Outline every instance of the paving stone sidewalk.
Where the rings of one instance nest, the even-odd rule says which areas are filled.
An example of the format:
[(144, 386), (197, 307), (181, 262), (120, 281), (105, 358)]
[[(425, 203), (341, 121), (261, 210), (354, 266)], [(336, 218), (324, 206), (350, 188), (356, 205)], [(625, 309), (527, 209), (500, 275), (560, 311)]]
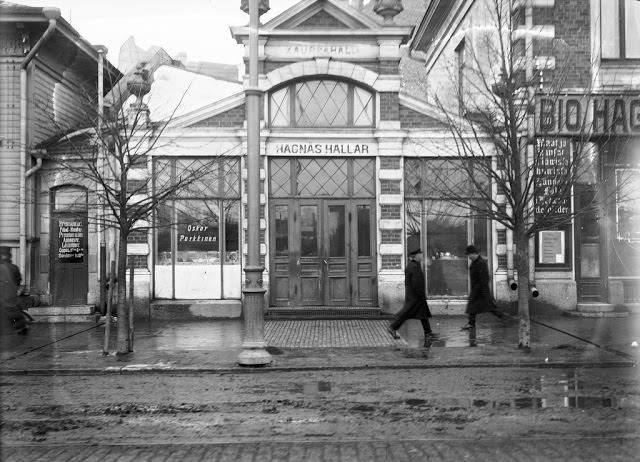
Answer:
[[(627, 318), (577, 318), (558, 316), (537, 319), (532, 325), (532, 349), (527, 352), (517, 349), (518, 329), (517, 319), (510, 317), (502, 321), (483, 314), (475, 332), (459, 330), (465, 321), (464, 317), (436, 316), (431, 321), (437, 335), (425, 348), (419, 321), (409, 321), (400, 331), (402, 339), (393, 339), (386, 330), (387, 320), (270, 320), (265, 322), (265, 339), (274, 362), (263, 368), (244, 368), (237, 365), (237, 358), (242, 350), (243, 328), (241, 320), (169, 321), (136, 324), (134, 352), (126, 356), (103, 355), (104, 326), (81, 324), (34, 324), (29, 334), (23, 337), (3, 331), (0, 353), (0, 373), (5, 374), (84, 374), (160, 372), (191, 373), (213, 372), (230, 373), (305, 369), (346, 368), (520, 367), (633, 366), (640, 356), (639, 348), (631, 346), (640, 340), (640, 316), (634, 315)], [(114, 337), (109, 344), (112, 350), (116, 342)]]

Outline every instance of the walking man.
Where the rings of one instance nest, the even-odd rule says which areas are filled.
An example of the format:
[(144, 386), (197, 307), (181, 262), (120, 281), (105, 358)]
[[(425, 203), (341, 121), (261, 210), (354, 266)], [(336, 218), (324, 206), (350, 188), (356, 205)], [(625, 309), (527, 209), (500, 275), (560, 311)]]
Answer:
[(463, 330), (475, 329), (476, 324), (476, 315), (485, 312), (490, 312), (499, 318), (502, 318), (503, 314), (497, 310), (489, 288), (489, 272), (486, 260), (482, 258), (474, 245), (469, 245), (466, 249), (466, 254), (470, 262), (469, 268), (470, 290), (466, 312), (468, 315), (468, 324), (462, 327)]
[(431, 314), (426, 301), (425, 284), (425, 279), (421, 264), (423, 257), (422, 251), (418, 249), (413, 251), (409, 255), (409, 261), (405, 270), (405, 300), (403, 308), (396, 314), (395, 319), (387, 328), (388, 331), (395, 339), (400, 337), (397, 331), (404, 322), (408, 319), (419, 319), (422, 325), (425, 337), (425, 341), (434, 335), (431, 329), (429, 321)]

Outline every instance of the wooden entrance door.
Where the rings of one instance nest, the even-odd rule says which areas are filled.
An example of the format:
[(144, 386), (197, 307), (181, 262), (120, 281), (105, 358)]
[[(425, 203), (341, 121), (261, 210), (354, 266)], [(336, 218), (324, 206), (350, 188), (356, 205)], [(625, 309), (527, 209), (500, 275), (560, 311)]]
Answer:
[(595, 191), (591, 188), (576, 186), (575, 191), (576, 210), (583, 210), (584, 212), (576, 216), (576, 272), (578, 300), (582, 302), (599, 302), (605, 299), (605, 286), (603, 282), (603, 267), (601, 259), (600, 228), (597, 211)]
[(341, 306), (356, 305), (373, 306), (377, 299), (374, 242), (374, 203), (369, 200), (327, 199), (288, 199), (278, 201), (273, 205), (271, 223), (271, 304), (275, 306)]
[(86, 189), (78, 186), (65, 186), (52, 191), (50, 259), (50, 280), (52, 297), (55, 304), (66, 305), (87, 304), (88, 280), (88, 245), (87, 224), (88, 220), (87, 205), (87, 194)]
[(73, 213), (55, 213), (52, 218), (52, 226), (51, 259), (52, 263), (51, 280), (52, 295), (54, 303), (60, 305), (73, 305), (86, 304), (87, 300), (88, 282), (87, 227), (87, 217)]

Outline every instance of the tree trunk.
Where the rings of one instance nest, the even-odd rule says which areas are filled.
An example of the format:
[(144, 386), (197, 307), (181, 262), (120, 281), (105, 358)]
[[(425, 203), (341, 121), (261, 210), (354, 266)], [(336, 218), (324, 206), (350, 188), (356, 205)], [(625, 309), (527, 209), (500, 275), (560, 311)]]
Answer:
[(120, 234), (118, 248), (118, 285), (117, 310), (117, 354), (127, 354), (129, 351), (129, 320), (126, 299), (126, 290), (127, 286), (126, 277), (127, 253), (127, 236), (121, 232)]
[(529, 263), (529, 252), (528, 237), (521, 232), (520, 233), (514, 232), (514, 238), (516, 242), (516, 267), (518, 275), (518, 304), (519, 326), (518, 349), (530, 350), (530, 323), (529, 300), (529, 280), (530, 276)]

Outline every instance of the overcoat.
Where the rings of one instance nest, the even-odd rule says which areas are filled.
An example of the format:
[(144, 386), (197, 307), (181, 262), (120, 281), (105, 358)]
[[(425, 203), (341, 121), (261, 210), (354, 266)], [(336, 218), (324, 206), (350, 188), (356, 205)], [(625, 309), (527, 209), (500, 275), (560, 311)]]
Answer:
[(426, 301), (425, 286), (425, 280), (423, 271), (419, 263), (414, 260), (410, 260), (405, 270), (405, 300), (403, 308), (397, 315), (398, 318), (410, 319), (426, 319), (432, 316)]
[(467, 303), (466, 313), (471, 314), (476, 314), (493, 310), (496, 308), (489, 288), (489, 272), (487, 262), (480, 255), (469, 265), (470, 292)]
[(2, 322), (7, 321), (18, 331), (25, 328), (25, 322), (21, 311), (18, 306), (18, 302), (17, 291), (18, 287), (16, 277), (12, 267), (8, 262), (0, 262), (0, 306)]

